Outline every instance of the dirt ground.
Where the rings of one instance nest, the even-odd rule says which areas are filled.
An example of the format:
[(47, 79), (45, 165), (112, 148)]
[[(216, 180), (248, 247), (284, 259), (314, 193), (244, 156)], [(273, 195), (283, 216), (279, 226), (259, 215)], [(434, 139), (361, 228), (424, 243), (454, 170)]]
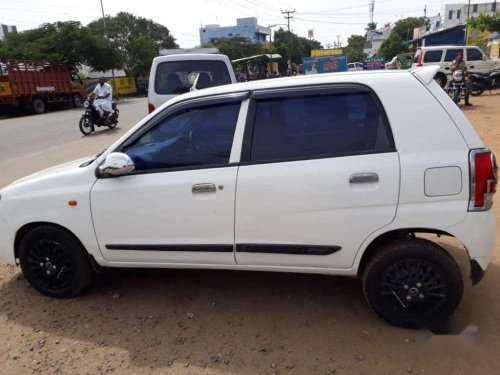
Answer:
[[(283, 374), (500, 374), (498, 359), (500, 351), (500, 243), (497, 229), (497, 243), (492, 262), (484, 279), (477, 287), (471, 287), (467, 277), (463, 302), (456, 315), (473, 334), (466, 336), (430, 336), (423, 332), (396, 328), (380, 320), (365, 303), (359, 280), (313, 275), (223, 271), (171, 270), (110, 270), (98, 280), (93, 288), (79, 298), (68, 300), (51, 299), (41, 295), (28, 286), (17, 268), (0, 263), (0, 374), (62, 373), (69, 374)], [(472, 98), (473, 107), (463, 109), (488, 147), (500, 156), (500, 94)], [(469, 267), (463, 251), (453, 241), (439, 239), (458, 259), (467, 276)], [(39, 158), (38, 164), (23, 160), (21, 164), (40, 167), (56, 162), (55, 157)], [(67, 149), (57, 156), (69, 159), (79, 156), (81, 151)], [(498, 220), (500, 208), (498, 201), (494, 208)]]

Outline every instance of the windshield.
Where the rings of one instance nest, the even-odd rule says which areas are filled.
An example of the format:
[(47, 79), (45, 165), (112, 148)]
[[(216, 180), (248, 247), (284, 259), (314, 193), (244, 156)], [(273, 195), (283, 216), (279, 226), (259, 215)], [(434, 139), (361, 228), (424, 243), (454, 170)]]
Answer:
[(231, 81), (227, 66), (223, 61), (201, 60), (194, 60), (190, 61), (173, 61), (160, 63), (157, 68), (155, 80), (155, 90), (157, 94), (164, 95), (176, 95), (189, 92), (192, 85), (198, 75), (197, 89), (201, 89), (221, 85), (230, 84)]

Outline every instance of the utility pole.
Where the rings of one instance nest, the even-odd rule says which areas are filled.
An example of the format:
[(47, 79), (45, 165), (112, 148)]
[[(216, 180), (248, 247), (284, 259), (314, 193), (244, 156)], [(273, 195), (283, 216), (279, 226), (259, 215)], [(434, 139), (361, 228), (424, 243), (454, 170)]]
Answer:
[(340, 39), (341, 35), (336, 35), (337, 39), (337, 48), (341, 48), (341, 46)]
[(287, 20), (288, 33), (289, 31), (290, 33), (290, 19), (291, 19), (294, 17), (289, 15), (295, 13), (296, 10), (294, 9), (293, 11), (285, 10), (286, 11), (281, 11), (281, 14), (285, 14), (287, 15), (283, 17)]
[(424, 12), (424, 17), (426, 20), (427, 16), (427, 6), (425, 3)]
[(370, 0), (369, 9), (369, 15), (370, 23), (373, 24), (374, 20), (374, 12), (375, 0)]
[(468, 22), (470, 15), (470, 0), (468, 0), (467, 13), (467, 21), (465, 27), (465, 39), (464, 44), (467, 45), (468, 34), (468, 30), (469, 26), (468, 27)]
[[(105, 38), (107, 33), (106, 30), (106, 26), (105, 15), (103, 5), (103, 0), (100, 0), (102, 15), (103, 19), (103, 23)], [(112, 76), (112, 80), (115, 91), (115, 95), (118, 100), (119, 96), (118, 98), (118, 92), (116, 88), (115, 77), (114, 72), (114, 68), (111, 69)]]

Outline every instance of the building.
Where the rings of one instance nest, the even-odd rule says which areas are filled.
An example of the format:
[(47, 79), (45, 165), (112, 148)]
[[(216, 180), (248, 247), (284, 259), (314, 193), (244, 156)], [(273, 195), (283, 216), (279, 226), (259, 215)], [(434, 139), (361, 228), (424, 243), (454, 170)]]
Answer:
[(267, 27), (259, 26), (256, 17), (249, 17), (247, 18), (237, 18), (237, 25), (233, 26), (220, 26), (216, 24), (206, 26), (199, 29), (200, 39), (201, 45), (217, 42), (220, 38), (228, 38), (237, 36), (247, 38), (256, 43), (265, 43), (267, 36), (271, 36), (271, 29)]
[(386, 25), (378, 29), (374, 30), (367, 30), (366, 36), (367, 40), (365, 43), (363, 50), (363, 53), (370, 57), (377, 55), (377, 53), (384, 40), (391, 34), (392, 28), (390, 24), (386, 24)]
[(408, 46), (411, 51), (415, 51), (419, 47), (446, 45), (464, 45), (465, 35), (465, 25), (458, 25), (450, 28), (428, 33), (426, 33), (415, 38), (404, 42), (403, 44)]
[(3, 39), (5, 36), (6, 35), (10, 33), (17, 33), (17, 27), (14, 25), (10, 25), (0, 24), (0, 39)]
[(474, 4), (470, 4), (470, 9), (468, 4), (445, 4), (444, 23), (444, 29), (450, 28), (459, 25), (465, 24), (468, 18), (476, 17), (480, 14), (492, 15), (496, 13), (497, 9), (497, 5), (496, 1), (492, 2), (487, 2)]

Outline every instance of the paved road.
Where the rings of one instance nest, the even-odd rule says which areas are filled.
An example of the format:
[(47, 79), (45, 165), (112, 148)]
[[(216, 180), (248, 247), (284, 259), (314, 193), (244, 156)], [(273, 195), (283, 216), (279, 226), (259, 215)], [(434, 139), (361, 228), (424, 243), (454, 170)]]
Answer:
[(39, 115), (16, 117), (0, 120), (0, 180), (0, 187), (12, 181), (27, 174), (49, 166), (99, 152), (105, 148), (126, 131), (134, 125), (147, 114), (147, 98), (126, 100), (119, 104), (120, 114), (120, 124), (115, 130), (99, 129), (92, 136), (84, 137), (78, 129), (78, 122), (83, 109), (61, 110)]

